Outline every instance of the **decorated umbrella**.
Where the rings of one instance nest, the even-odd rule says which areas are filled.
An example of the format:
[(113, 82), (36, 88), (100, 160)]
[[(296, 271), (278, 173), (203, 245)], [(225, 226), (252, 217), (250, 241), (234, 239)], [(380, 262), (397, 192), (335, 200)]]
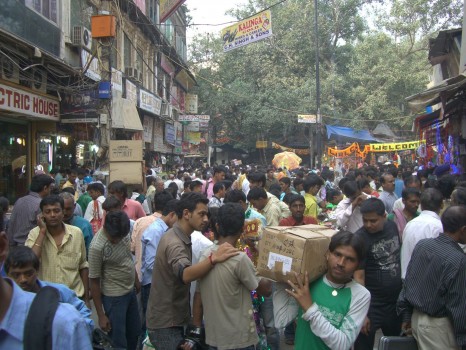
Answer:
[(300, 163), (301, 163), (302, 159), (294, 153), (292, 152), (282, 152), (275, 155), (272, 161), (272, 164), (277, 168), (282, 168), (286, 167), (288, 170), (292, 170), (298, 168)]

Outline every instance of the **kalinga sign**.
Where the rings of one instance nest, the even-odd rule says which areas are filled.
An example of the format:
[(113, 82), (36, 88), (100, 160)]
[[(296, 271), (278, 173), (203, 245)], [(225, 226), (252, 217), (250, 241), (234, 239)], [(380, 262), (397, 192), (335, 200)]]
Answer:
[(11, 87), (6, 85), (0, 84), (0, 109), (19, 113), (43, 119), (58, 121), (59, 119), (59, 102), (55, 100)]
[(399, 151), (417, 149), (420, 145), (421, 144), (426, 142), (424, 141), (414, 141), (410, 142), (394, 143), (370, 144), (370, 152), (382, 152)]

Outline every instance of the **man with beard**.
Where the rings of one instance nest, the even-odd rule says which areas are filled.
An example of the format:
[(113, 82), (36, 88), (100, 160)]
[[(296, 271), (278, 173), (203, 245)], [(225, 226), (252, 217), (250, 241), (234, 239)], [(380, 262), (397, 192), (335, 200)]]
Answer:
[(239, 254), (238, 250), (227, 243), (220, 245), (217, 251), (212, 253), (209, 258), (192, 266), (191, 234), (196, 230), (201, 232), (208, 223), (208, 199), (202, 194), (191, 192), (183, 195), (176, 208), (178, 220), (170, 230), (161, 238), (157, 250), (152, 277), (151, 289), (147, 309), (147, 328), (151, 343), (159, 350), (174, 350), (183, 339), (184, 330), (190, 319), (190, 307), (189, 303), (190, 283), (207, 275), (214, 267), (216, 263), (224, 261), (231, 257)]
[(279, 225), (282, 226), (296, 226), (312, 224), (318, 224), (317, 220), (313, 217), (309, 216), (304, 216), (305, 204), (305, 200), (303, 196), (299, 195), (294, 195), (290, 200), (289, 207), (291, 212), (291, 216), (287, 217), (288, 218), (281, 219)]

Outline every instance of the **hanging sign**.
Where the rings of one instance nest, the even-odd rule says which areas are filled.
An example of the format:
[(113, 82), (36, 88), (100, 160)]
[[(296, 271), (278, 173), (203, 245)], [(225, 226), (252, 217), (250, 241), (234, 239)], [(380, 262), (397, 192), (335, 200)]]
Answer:
[(370, 144), (370, 151), (373, 152), (390, 152), (408, 150), (413, 150), (419, 148), (420, 144), (425, 144), (425, 140), (420, 141), (419, 139), (418, 141), (414, 141), (397, 143), (390, 143), (374, 144)]

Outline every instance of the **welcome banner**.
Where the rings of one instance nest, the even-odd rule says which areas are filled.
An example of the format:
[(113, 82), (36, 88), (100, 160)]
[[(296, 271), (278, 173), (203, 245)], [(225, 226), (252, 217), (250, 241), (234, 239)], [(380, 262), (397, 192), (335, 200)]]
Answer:
[(425, 140), (417, 140), (419, 141), (414, 141), (395, 143), (370, 144), (370, 152), (392, 152), (396, 151), (413, 150), (419, 148), (420, 145), (425, 143)]

